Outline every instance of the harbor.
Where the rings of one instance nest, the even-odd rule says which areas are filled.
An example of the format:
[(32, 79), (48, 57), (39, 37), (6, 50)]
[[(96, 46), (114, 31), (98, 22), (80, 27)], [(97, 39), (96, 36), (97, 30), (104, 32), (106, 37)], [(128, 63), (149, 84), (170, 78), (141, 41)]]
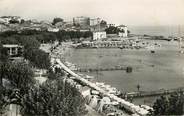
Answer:
[[(184, 56), (181, 54), (179, 52), (178, 42), (174, 41), (172, 42), (168, 41), (155, 41), (161, 44), (162, 46), (155, 49), (155, 53), (153, 55), (149, 49), (135, 50), (131, 50), (111, 49), (83, 49), (69, 50), (69, 53), (65, 54), (68, 61), (74, 63), (78, 67), (82, 69), (94, 69), (98, 67), (102, 67), (103, 69), (108, 68), (114, 67), (118, 65), (125, 66), (131, 66), (133, 70), (131, 73), (126, 73), (128, 72), (122, 70), (104, 71), (84, 71), (85, 74), (93, 76), (96, 81), (101, 81), (105, 83), (109, 84), (119, 89), (123, 93), (129, 93), (133, 94), (135, 98), (133, 102), (140, 104), (150, 104), (150, 101), (146, 102), (137, 102), (136, 100), (137, 98), (146, 99), (145, 97), (155, 96), (155, 99), (151, 100), (153, 101), (160, 95), (170, 94), (174, 92), (167, 93), (167, 91), (162, 91), (165, 90), (171, 91), (174, 87), (178, 88), (182, 87), (184, 83), (183, 76), (183, 60)], [(140, 84), (140, 88), (141, 94), (137, 91), (137, 84)], [(155, 42), (153, 39), (150, 43), (154, 43)], [(166, 64), (166, 62), (170, 62), (170, 64)], [(180, 61), (180, 63), (177, 62)]]

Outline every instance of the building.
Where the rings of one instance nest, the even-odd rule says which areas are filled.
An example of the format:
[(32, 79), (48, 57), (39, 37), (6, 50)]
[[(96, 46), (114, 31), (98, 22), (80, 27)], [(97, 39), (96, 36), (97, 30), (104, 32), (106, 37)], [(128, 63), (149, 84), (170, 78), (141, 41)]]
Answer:
[(101, 19), (99, 18), (90, 18), (89, 23), (90, 23), (90, 27), (91, 26), (99, 25), (101, 21)]
[(121, 25), (117, 27), (121, 30), (123, 30), (117, 34), (119, 35), (117, 36), (122, 37), (126, 37), (124, 38), (128, 37), (128, 30), (127, 26), (123, 25)]
[(79, 17), (74, 17), (73, 20), (73, 24), (76, 25), (81, 25), (82, 26), (89, 25), (89, 19), (91, 18), (87, 17), (81, 16)]
[(59, 28), (54, 28), (50, 27), (46, 30), (49, 32), (58, 32), (59, 30)]
[(93, 32), (93, 40), (101, 40), (105, 38), (106, 38), (106, 32), (104, 31), (95, 31), (97, 32)]
[(0, 18), (1, 22), (6, 23), (4, 24), (9, 24), (11, 20), (12, 21), (17, 21), (19, 24), (21, 21), (21, 17), (17, 16), (3, 16), (1, 17)]
[(111, 26), (115, 27), (117, 25), (113, 24), (108, 24), (107, 27), (111, 27)]
[(7, 31), (12, 29), (8, 26), (4, 24), (0, 24), (0, 32), (2, 32)]
[(18, 57), (22, 56), (23, 52), (23, 46), (22, 46), (15, 44), (4, 44), (3, 47), (7, 49), (7, 52), (10, 57)]

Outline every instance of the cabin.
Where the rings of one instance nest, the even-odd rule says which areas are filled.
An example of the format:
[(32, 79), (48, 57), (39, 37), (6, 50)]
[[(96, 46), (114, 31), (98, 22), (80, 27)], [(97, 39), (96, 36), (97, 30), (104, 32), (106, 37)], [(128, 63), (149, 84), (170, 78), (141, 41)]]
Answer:
[(7, 54), (11, 57), (21, 57), (23, 54), (23, 46), (21, 46), (17, 44), (4, 44), (3, 47), (4, 48), (8, 49), (7, 50)]

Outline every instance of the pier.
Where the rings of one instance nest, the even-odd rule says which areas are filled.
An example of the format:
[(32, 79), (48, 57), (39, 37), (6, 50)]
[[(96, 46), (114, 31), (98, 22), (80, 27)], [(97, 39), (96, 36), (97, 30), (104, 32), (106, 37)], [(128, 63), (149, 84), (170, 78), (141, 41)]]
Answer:
[(127, 97), (139, 98), (144, 97), (159, 96), (163, 95), (167, 95), (172, 94), (178, 92), (184, 92), (184, 87), (179, 87), (181, 88), (168, 89), (166, 90), (164, 89), (152, 91), (145, 91), (135, 92), (127, 93)]
[(126, 71), (127, 73), (131, 73), (133, 69), (132, 67), (122, 66), (115, 66), (115, 67), (101, 68), (77, 68), (73, 71), (84, 72), (91, 72), (104, 71), (109, 71), (122, 70)]

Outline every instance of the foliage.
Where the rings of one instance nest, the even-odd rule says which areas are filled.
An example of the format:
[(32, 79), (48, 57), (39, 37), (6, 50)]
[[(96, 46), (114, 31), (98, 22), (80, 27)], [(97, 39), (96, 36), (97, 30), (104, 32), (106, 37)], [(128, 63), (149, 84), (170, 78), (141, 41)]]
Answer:
[(159, 99), (157, 99), (153, 106), (154, 110), (154, 115), (182, 115), (183, 113), (184, 98), (183, 93), (176, 93), (174, 94), (173, 94), (168, 97), (161, 96)]
[(21, 33), (18, 34), (22, 35), (35, 35), (41, 33), (40, 31), (34, 30), (24, 29), (26, 30), (22, 30)]
[(24, 53), (25, 58), (29, 60), (33, 66), (34, 66), (41, 69), (48, 69), (50, 66), (50, 61), (49, 54), (44, 52), (45, 51), (43, 51), (39, 49), (28, 49), (26, 50), (25, 51), (25, 55)]
[(51, 32), (44, 32), (41, 34), (43, 37), (45, 42), (54, 42), (57, 38), (56, 34), (55, 34)]
[(104, 20), (103, 19), (100, 23), (101, 28), (102, 27), (106, 27), (107, 26), (107, 22)]
[[(49, 54), (48, 54), (43, 51), (39, 49), (40, 45), (40, 43), (37, 38), (38, 38), (38, 36), (32, 35), (19, 35), (15, 34), (17, 35), (13, 35), (10, 37), (5, 37), (0, 41), (4, 44), (19, 44), (23, 46), (24, 46), (24, 51), (23, 49), (24, 54), (23, 52), (25, 58), (30, 61), (32, 65), (38, 68), (47, 69), (50, 65), (50, 63)], [(52, 38), (56, 35), (53, 36), (49, 34), (51, 33), (46, 33), (48, 34), (43, 36), (47, 39), (48, 38)], [(0, 51), (8, 53), (4, 50), (4, 49), (0, 47)], [(2, 59), (5, 59), (6, 57), (5, 58), (6, 54), (2, 55)], [(49, 39), (48, 41), (50, 41)]]
[(15, 19), (11, 19), (9, 22), (10, 24), (14, 24), (19, 23), (19, 21)]
[(2, 44), (18, 44), (18, 41), (12, 37), (10, 36), (8, 37), (0, 37), (0, 40)]
[(51, 43), (56, 40), (61, 41), (59, 42), (66, 41), (70, 41), (70, 40), (74, 41), (78, 40), (77, 41), (81, 38), (85, 38), (92, 37), (92, 32), (90, 31), (85, 32), (75, 31), (68, 31), (62, 30), (58, 32), (49, 32), (45, 31), (29, 30), (24, 30), (18, 33), (17, 31), (7, 31), (0, 34), (0, 38), (2, 43), (5, 44), (5, 43), (8, 44), (16, 44), (20, 42), (18, 41), (23, 39), (21, 38), (29, 39), (33, 39), (31, 40), (35, 41), (35, 39), (41, 43)]
[(53, 80), (58, 78), (59, 77), (60, 78), (64, 76), (65, 76), (65, 72), (61, 69), (56, 67), (55, 70), (55, 72), (53, 72), (52, 68), (49, 68), (48, 71), (48, 79)]
[(37, 115), (52, 116), (81, 116), (86, 113), (85, 108), (85, 103), (83, 98), (77, 89), (73, 87), (68, 83), (61, 79), (60, 80), (48, 81), (42, 85), (35, 87), (31, 88), (28, 93), (23, 99), (23, 105), (24, 107), (22, 111), (22, 114), (27, 115), (25, 114), (29, 114), (33, 116)]
[(10, 62), (6, 63), (2, 63), (0, 67), (0, 77), (3, 78), (8, 79), (8, 80), (11, 84), (14, 87), (19, 89), (23, 92), (32, 84), (35, 82), (33, 76), (33, 71), (31, 69), (26, 63), (22, 62)]
[(0, 62), (3, 61), (1, 62), (6, 62), (8, 59), (7, 49), (3, 48), (2, 44), (0, 42)]
[(63, 22), (63, 19), (61, 18), (54, 18), (52, 24), (54, 25), (59, 22)]
[(4, 114), (6, 111), (6, 106), (9, 101), (7, 97), (7, 96), (10, 92), (5, 89), (6, 88), (0, 87), (0, 115)]
[(109, 34), (118, 34), (118, 32), (124, 32), (123, 28), (122, 30), (117, 27), (113, 26), (109, 26), (109, 27), (105, 29), (106, 33)]
[(40, 47), (40, 43), (36, 38), (35, 36), (18, 36), (16, 40), (17, 40), (19, 44), (23, 45), (25, 50), (32, 49), (38, 49)]
[(1, 33), (0, 32), (0, 36), (3, 37), (9, 37), (18, 33), (17, 31), (6, 31)]

